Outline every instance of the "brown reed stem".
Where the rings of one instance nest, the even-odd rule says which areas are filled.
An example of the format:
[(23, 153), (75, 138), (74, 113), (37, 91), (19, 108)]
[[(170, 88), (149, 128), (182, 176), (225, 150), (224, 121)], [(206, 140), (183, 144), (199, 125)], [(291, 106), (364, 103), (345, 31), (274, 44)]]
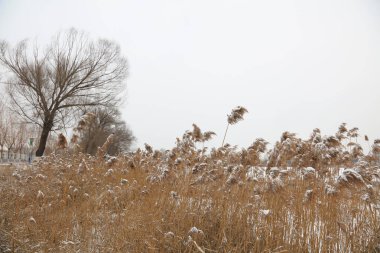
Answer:
[(228, 128), (230, 124), (228, 122), (226, 129), (222, 143), (222, 146), (221, 147), (225, 146), (224, 145), (225, 140), (228, 129)]

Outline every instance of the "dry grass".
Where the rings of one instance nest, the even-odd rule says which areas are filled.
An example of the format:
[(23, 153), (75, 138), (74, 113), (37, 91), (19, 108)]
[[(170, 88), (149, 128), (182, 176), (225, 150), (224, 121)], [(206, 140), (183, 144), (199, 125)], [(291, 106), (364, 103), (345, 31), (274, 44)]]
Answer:
[[(227, 145), (209, 152), (195, 149), (196, 139), (188, 131), (172, 150), (165, 152), (154, 151), (149, 145), (146, 151), (139, 150), (131, 154), (101, 159), (67, 151), (55, 156), (48, 157), (31, 167), (17, 168), (12, 167), (2, 168), (0, 175), (0, 252), (317, 252), (380, 252), (380, 222), (379, 169), (373, 156), (360, 155), (357, 164), (343, 158), (348, 147), (335, 139), (321, 138), (320, 142), (339, 150), (337, 158), (328, 163), (324, 160), (316, 160), (309, 152), (314, 152), (312, 142), (297, 139), (288, 132), (268, 155), (278, 167), (267, 168), (262, 166), (259, 157), (265, 150), (266, 141), (259, 139), (246, 150), (239, 151)], [(284, 167), (284, 157), (293, 167)], [(342, 165), (356, 169), (338, 170)], [(303, 148), (297, 149), (293, 146), (301, 143)], [(300, 164), (300, 153), (302, 158), (302, 166), (294, 166)], [(315, 169), (306, 166), (313, 163)], [(196, 129), (195, 133), (200, 136), (201, 132)], [(358, 155), (349, 151), (350, 156)]]

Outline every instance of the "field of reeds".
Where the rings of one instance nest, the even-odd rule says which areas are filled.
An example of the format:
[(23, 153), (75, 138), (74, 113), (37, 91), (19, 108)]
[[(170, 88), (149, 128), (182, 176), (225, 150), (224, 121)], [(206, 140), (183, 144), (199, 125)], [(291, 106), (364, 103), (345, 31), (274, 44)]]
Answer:
[(258, 138), (250, 147), (239, 149), (228, 144), (212, 149), (203, 148), (205, 142), (213, 136), (212, 132), (202, 132), (196, 124), (179, 139), (171, 150), (159, 151), (148, 145), (143, 149), (111, 158), (105, 154), (107, 143), (101, 148), (96, 156), (88, 156), (64, 144), (61, 151), (46, 157), (31, 166), (9, 166), (1, 168), (0, 177), (0, 252), (272, 252), (380, 252), (380, 170), (379, 166), (380, 140), (371, 141), (365, 136), (371, 150), (366, 154), (356, 140), (359, 136), (357, 128), (348, 129), (343, 123), (335, 135), (325, 136), (316, 128), (306, 140), (297, 138), (295, 134), (285, 132), (271, 150), (267, 151), (267, 142)]

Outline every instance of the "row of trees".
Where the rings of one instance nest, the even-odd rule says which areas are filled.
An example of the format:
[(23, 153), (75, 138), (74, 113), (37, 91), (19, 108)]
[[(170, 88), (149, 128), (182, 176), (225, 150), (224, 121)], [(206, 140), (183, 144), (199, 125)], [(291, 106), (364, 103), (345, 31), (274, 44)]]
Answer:
[[(92, 108), (91, 113), (94, 117), (88, 125), (82, 129), (79, 140), (77, 142), (81, 152), (95, 155), (98, 147), (102, 145), (110, 134), (114, 134), (115, 138), (107, 151), (111, 156), (129, 150), (131, 145), (135, 139), (132, 132), (121, 118), (120, 111), (116, 108), (102, 108)], [(35, 136), (41, 135), (41, 129), (37, 126), (23, 121), (18, 115), (13, 113), (4, 103), (0, 101), (0, 160), (23, 160), (27, 159), (31, 153), (39, 144), (34, 142)], [(54, 131), (50, 133), (46, 144), (45, 155), (55, 151), (60, 148), (57, 144), (60, 131)], [(86, 114), (86, 112), (81, 112), (81, 114)], [(33, 142), (29, 142), (32, 138)], [(71, 135), (76, 135), (75, 132)]]
[(72, 29), (57, 35), (45, 48), (38, 45), (30, 46), (27, 40), (22, 41), (14, 47), (9, 46), (7, 42), (0, 40), (0, 65), (4, 71), (1, 83), (5, 85), (8, 106), (19, 115), (18, 127), (11, 127), (7, 117), (0, 117), (6, 127), (18, 133), (9, 134), (2, 130), (4, 136), (16, 136), (21, 134), (21, 124), (30, 124), (39, 126), (36, 156), (42, 156), (45, 151), (51, 132), (61, 131), (70, 127), (79, 116), (89, 111), (93, 112), (98, 116), (97, 120), (82, 139), (82, 145), (85, 152), (92, 153), (103, 140), (107, 134), (114, 133), (119, 136), (120, 143), (114, 146), (111, 152), (115, 153), (128, 149), (133, 139), (133, 135), (124, 122), (119, 119), (120, 115), (118, 108), (122, 100), (125, 87), (125, 79), (127, 75), (127, 61), (121, 54), (119, 46), (115, 43), (104, 39), (92, 40), (84, 33)]
[(20, 121), (20, 120), (17, 116), (13, 114), (6, 108), (4, 103), (0, 102), (0, 160), (6, 159), (10, 160), (11, 156), (21, 159), (22, 155), (26, 154), (28, 149), (27, 144), (27, 139), (33, 135), (35, 130), (30, 126), (24, 122)]

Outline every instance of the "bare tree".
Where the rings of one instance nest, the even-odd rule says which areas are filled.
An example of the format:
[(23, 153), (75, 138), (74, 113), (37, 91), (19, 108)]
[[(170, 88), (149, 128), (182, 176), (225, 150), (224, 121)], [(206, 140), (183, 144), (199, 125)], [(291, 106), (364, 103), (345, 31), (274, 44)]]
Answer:
[(6, 117), (6, 108), (0, 99), (0, 161), (3, 157), (4, 149), (6, 143), (6, 139), (8, 134), (8, 131), (9, 127), (7, 126), (5, 121)]
[(13, 148), (14, 150), (17, 140), (17, 135), (18, 135), (20, 130), (18, 129), (16, 120), (14, 116), (10, 114), (8, 114), (5, 123), (6, 121), (6, 125), (8, 128), (8, 132), (6, 136), (5, 137), (5, 144), (7, 148), (7, 157), (8, 161), (11, 157), (10, 158), (11, 151), (13, 154)]
[(24, 153), (26, 153), (25, 150), (26, 152), (25, 148), (27, 144), (27, 136), (29, 132), (29, 130), (27, 124), (21, 122), (19, 125), (18, 130), (16, 133), (16, 138), (14, 148), (15, 152), (15, 156), (17, 153), (20, 160), (21, 160), (23, 152)]
[(93, 155), (95, 155), (99, 147), (103, 145), (107, 138), (110, 134), (114, 134), (114, 140), (110, 145), (107, 151), (108, 154), (113, 155), (123, 152), (128, 151), (131, 145), (135, 139), (131, 131), (123, 120), (121, 120), (121, 116), (119, 110), (114, 107), (110, 107), (106, 108), (97, 108), (90, 112), (95, 116), (90, 123), (83, 128), (81, 132), (81, 138), (80, 145), (83, 152)]
[(42, 156), (44, 152), (50, 131), (55, 128), (62, 128), (70, 115), (79, 107), (116, 105), (119, 101), (121, 92), (125, 86), (124, 82), (127, 72), (127, 60), (122, 56), (118, 44), (102, 39), (95, 41), (90, 40), (85, 34), (72, 29), (66, 32), (59, 33), (46, 48), (42, 49), (36, 45), (29, 51), (28, 41), (22, 41), (14, 49), (10, 48), (6, 42), (0, 42), (0, 62), (9, 72), (7, 83), (7, 93), (12, 104), (19, 114), (28, 121), (39, 125), (42, 129), (39, 139), (39, 145), (35, 156)]

